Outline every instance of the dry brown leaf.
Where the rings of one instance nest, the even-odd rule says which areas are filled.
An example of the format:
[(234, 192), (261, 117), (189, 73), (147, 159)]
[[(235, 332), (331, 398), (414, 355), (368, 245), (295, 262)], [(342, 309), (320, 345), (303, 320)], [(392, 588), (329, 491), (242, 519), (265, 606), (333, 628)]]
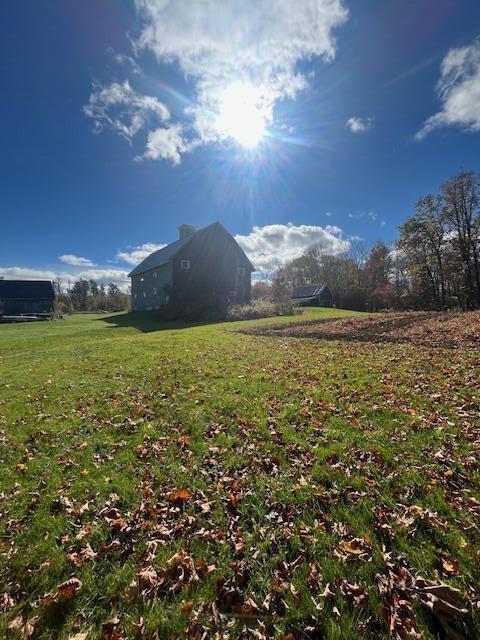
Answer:
[(189, 601), (182, 603), (180, 607), (180, 611), (183, 616), (188, 617), (190, 614), (192, 610), (193, 606), (193, 601)]
[(357, 537), (350, 540), (341, 540), (339, 545), (341, 549), (351, 555), (359, 557), (371, 552), (371, 546), (369, 541), (365, 538), (361, 538)]
[(182, 504), (188, 501), (192, 498), (192, 493), (187, 489), (179, 489), (169, 494), (168, 499), (172, 504)]
[(459, 566), (458, 562), (450, 558), (442, 557), (442, 565), (443, 571), (449, 575), (458, 575), (459, 571)]
[(434, 583), (418, 576), (415, 582), (413, 589), (415, 594), (422, 604), (429, 608), (432, 613), (437, 619), (444, 631), (445, 640), (463, 640), (464, 636), (456, 629), (457, 623), (465, 619), (469, 612), (465, 605), (464, 599), (460, 591), (444, 583)]
[(23, 623), (23, 619), (22, 615), (19, 615), (12, 619), (8, 625), (8, 629), (18, 629), (22, 627)]
[(341, 593), (355, 606), (360, 606), (366, 601), (367, 595), (365, 588), (355, 583), (350, 583), (346, 580), (343, 580), (340, 589)]
[(61, 598), (65, 600), (71, 599), (82, 587), (82, 583), (77, 577), (72, 577), (57, 587), (58, 595)]
[(39, 620), (39, 616), (36, 616), (26, 621), (21, 630), (21, 638), (22, 640), (26, 640), (32, 636), (35, 630), (35, 626)]

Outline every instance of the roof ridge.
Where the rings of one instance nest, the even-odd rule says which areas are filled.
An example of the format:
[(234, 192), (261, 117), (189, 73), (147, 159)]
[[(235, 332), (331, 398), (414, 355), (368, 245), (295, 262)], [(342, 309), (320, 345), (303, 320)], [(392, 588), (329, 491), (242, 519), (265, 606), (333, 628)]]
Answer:
[[(151, 253), (138, 264), (132, 270), (128, 275), (128, 277), (142, 273), (163, 265), (170, 261), (174, 256), (175, 258), (176, 251), (172, 253), (171, 251), (174, 245), (180, 244), (178, 248), (186, 246), (190, 240), (200, 232), (208, 227), (202, 227), (204, 228), (197, 229), (192, 233), (182, 238), (178, 238), (172, 242), (157, 250)], [(155, 263), (154, 256), (160, 257), (158, 256), (163, 252), (168, 258), (159, 263)]]
[(176, 255), (179, 250), (184, 247), (195, 237), (213, 227), (218, 226), (235, 242), (254, 271), (254, 267), (243, 249), (231, 234), (218, 220), (211, 223), (182, 238), (180, 238), (151, 253), (141, 262), (130, 271), (127, 277), (130, 277), (144, 273), (153, 269), (161, 267), (171, 261)]

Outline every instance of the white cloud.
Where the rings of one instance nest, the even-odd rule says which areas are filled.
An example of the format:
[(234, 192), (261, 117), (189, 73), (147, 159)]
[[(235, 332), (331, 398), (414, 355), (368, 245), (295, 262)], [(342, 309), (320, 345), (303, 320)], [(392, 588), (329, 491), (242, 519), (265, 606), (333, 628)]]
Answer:
[(251, 232), (246, 236), (238, 235), (234, 237), (247, 254), (257, 270), (264, 273), (272, 272), (276, 268), (295, 258), (299, 257), (304, 251), (314, 244), (320, 243), (324, 248), (325, 253), (336, 254), (346, 251), (349, 247), (349, 241), (342, 238), (342, 230), (336, 226), (328, 225), (324, 227), (312, 225), (296, 225), (290, 224), (274, 224), (261, 227), (254, 226)]
[[(267, 225), (262, 227), (254, 226), (248, 235), (235, 235), (236, 240), (245, 251), (258, 271), (263, 274), (269, 274), (276, 268), (297, 257), (314, 244), (320, 244), (326, 254), (338, 254), (348, 250), (351, 243), (342, 237), (342, 230), (334, 225), (319, 226), (313, 225), (295, 225), (288, 223)], [(65, 286), (81, 278), (106, 284), (111, 282), (116, 284), (124, 291), (130, 286), (127, 269), (107, 267), (95, 267), (87, 269), (79, 268), (89, 266), (84, 263), (75, 264), (63, 261), (73, 267), (70, 271), (54, 270), (16, 266), (12, 267), (0, 267), (0, 276), (9, 279), (44, 279), (53, 280), (60, 278)], [(152, 253), (166, 246), (166, 244), (146, 243), (118, 252), (115, 260), (135, 266)], [(74, 258), (79, 261), (88, 259), (67, 255), (60, 258)]]
[(353, 116), (347, 120), (346, 125), (352, 133), (361, 133), (366, 131), (370, 129), (373, 125), (374, 120), (372, 117), (364, 118)]
[(116, 255), (116, 259), (123, 262), (136, 266), (148, 256), (152, 253), (166, 246), (166, 244), (145, 243), (141, 245), (133, 248), (128, 251), (118, 251)]
[(62, 279), (66, 279), (75, 280), (81, 278), (89, 280), (89, 278), (99, 283), (113, 283), (118, 285), (123, 290), (130, 286), (130, 280), (128, 277), (128, 271), (122, 269), (104, 268), (94, 268), (86, 270), (73, 274), (67, 274), (61, 275)]
[(167, 122), (170, 118), (170, 113), (167, 107), (155, 97), (137, 93), (127, 80), (123, 84), (115, 83), (104, 86), (95, 83), (93, 92), (90, 96), (89, 101), (83, 108), (85, 114), (94, 120), (94, 132), (100, 132), (105, 127), (109, 127), (129, 141), (147, 125), (152, 122)]
[(51, 280), (57, 277), (54, 271), (19, 267), (0, 267), (0, 277), (7, 279), (22, 279), (43, 280), (41, 279)]
[(256, 108), (261, 111), (267, 125), (271, 122), (274, 102), (281, 98), (294, 98), (296, 94), (307, 86), (307, 78), (297, 71), (297, 63), (315, 57), (331, 60), (335, 53), (334, 29), (346, 21), (348, 13), (340, 0), (298, 0), (294, 4), (289, 0), (244, 0), (240, 3), (228, 3), (223, 0), (210, 0), (200, 5), (189, 0), (137, 0), (136, 4), (143, 23), (142, 31), (136, 43), (138, 50), (147, 49), (153, 51), (160, 63), (177, 62), (187, 77), (194, 80), (198, 104), (189, 110), (194, 119), (196, 134), (202, 143), (207, 143), (227, 136), (215, 126), (226, 89), (237, 82), (254, 86), (257, 96)]
[(335, 41), (332, 35), (332, 30), (346, 21), (348, 13), (340, 0), (298, 0), (294, 4), (289, 0), (245, 0), (240, 3), (229, 3), (222, 0), (210, 0), (201, 4), (185, 0), (135, 0), (143, 23), (143, 28), (136, 44), (139, 49), (146, 48), (152, 50), (161, 62), (177, 61), (186, 75), (198, 79), (201, 90), (207, 90), (220, 82), (223, 89), (233, 78), (240, 80), (248, 78), (255, 85), (266, 84), (281, 96), (293, 96), (305, 82), (305, 78), (295, 71), (295, 66), (301, 60), (321, 56), (330, 61), (335, 55)]
[[(232, 86), (251, 87), (256, 103), (247, 105), (266, 127), (273, 123), (274, 105), (280, 99), (294, 99), (298, 93), (307, 87), (311, 73), (298, 71), (298, 63), (320, 57), (327, 61), (333, 60), (336, 48), (333, 31), (347, 20), (348, 13), (341, 0), (254, 0), (228, 3), (223, 0), (209, 0), (199, 3), (188, 0), (135, 0), (141, 24), (139, 32), (133, 44), (137, 55), (144, 50), (152, 51), (160, 64), (177, 64), (193, 86), (194, 100), (177, 121), (167, 127), (148, 127), (145, 152), (135, 159), (166, 159), (178, 165), (183, 154), (200, 145), (235, 137), (230, 131), (218, 126), (226, 94)], [(108, 126), (130, 141), (154, 116), (164, 124), (169, 121), (168, 109), (155, 98), (136, 93), (127, 81), (123, 84), (113, 83), (105, 87), (97, 86), (84, 110), (93, 120), (96, 132)], [(115, 60), (121, 64), (132, 64), (132, 57), (112, 52)]]
[(71, 272), (66, 272), (15, 266), (16, 267), (0, 267), (0, 277), (10, 279), (54, 280), (59, 277), (67, 288), (69, 282), (73, 284), (74, 281), (82, 278), (89, 280), (91, 279), (97, 282), (106, 284), (111, 282), (118, 285), (122, 290), (126, 290), (130, 284), (128, 277), (128, 271), (120, 269), (102, 268), (95, 268)]
[(476, 39), (471, 45), (460, 48), (451, 49), (441, 63), (441, 74), (436, 89), (442, 104), (441, 110), (427, 119), (423, 127), (416, 135), (416, 139), (421, 140), (435, 128), (443, 126), (458, 126), (467, 131), (476, 132), (480, 131), (480, 39)]
[(69, 265), (76, 266), (95, 266), (93, 262), (89, 259), (69, 254), (65, 254), (58, 257), (59, 261)]
[(142, 155), (135, 158), (138, 161), (145, 159), (164, 159), (169, 160), (175, 165), (179, 164), (181, 160), (181, 154), (188, 151), (192, 148), (192, 143), (188, 144), (182, 137), (182, 127), (179, 123), (167, 128), (158, 128), (153, 131), (149, 132), (145, 151)]

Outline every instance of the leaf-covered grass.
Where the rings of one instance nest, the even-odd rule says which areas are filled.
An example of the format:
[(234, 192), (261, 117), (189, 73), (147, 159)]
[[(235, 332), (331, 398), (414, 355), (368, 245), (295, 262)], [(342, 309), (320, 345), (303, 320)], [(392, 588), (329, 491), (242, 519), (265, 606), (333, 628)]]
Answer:
[[(398, 344), (244, 335), (236, 330), (268, 323), (299, 321), (291, 318), (193, 326), (161, 325), (149, 316), (120, 314), (111, 316), (76, 316), (56, 322), (0, 326), (0, 441), (1, 445), (0, 506), (0, 636), (51, 638), (236, 638), (407, 638), (411, 628), (423, 638), (436, 638), (443, 623), (419, 597), (418, 576), (459, 589), (459, 607), (468, 611), (452, 617), (462, 637), (480, 637), (476, 615), (480, 569), (478, 565), (480, 497), (477, 457), (480, 444), (479, 352)], [(339, 310), (310, 310), (300, 321), (313, 317), (347, 315)]]

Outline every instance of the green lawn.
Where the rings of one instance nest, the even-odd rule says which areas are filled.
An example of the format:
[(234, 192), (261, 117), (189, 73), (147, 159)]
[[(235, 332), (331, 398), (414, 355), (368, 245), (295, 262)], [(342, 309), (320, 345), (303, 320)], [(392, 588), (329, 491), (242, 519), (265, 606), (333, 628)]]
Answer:
[[(480, 601), (479, 533), (480, 497), (477, 456), (480, 445), (479, 353), (401, 345), (265, 337), (236, 333), (241, 327), (296, 320), (288, 318), (186, 327), (159, 324), (145, 316), (119, 315), (81, 315), (53, 322), (0, 326), (0, 575), (0, 637), (104, 639), (138, 638), (254, 638), (311, 639), (406, 638), (413, 627), (421, 638), (438, 638), (438, 619), (418, 599), (413, 585), (417, 575), (458, 588), (468, 611), (458, 629), (461, 637), (480, 638), (474, 603)], [(312, 310), (300, 319), (347, 314), (337, 310)]]

